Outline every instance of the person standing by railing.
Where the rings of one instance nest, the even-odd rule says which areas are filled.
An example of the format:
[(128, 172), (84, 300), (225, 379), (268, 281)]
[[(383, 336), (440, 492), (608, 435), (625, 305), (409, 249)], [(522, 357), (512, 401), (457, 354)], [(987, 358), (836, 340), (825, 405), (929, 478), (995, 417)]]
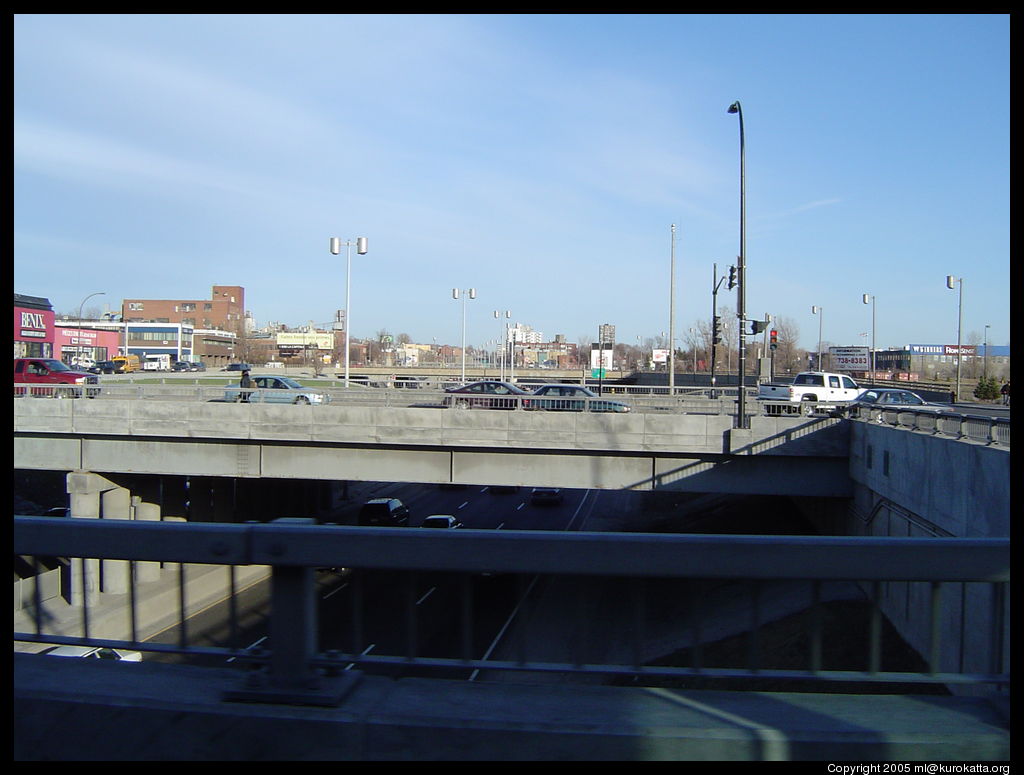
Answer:
[(250, 393), (246, 390), (253, 388), (253, 383), (248, 370), (243, 370), (240, 382), (240, 387), (242, 391), (240, 395), (240, 400), (243, 402), (249, 402)]
[(1010, 405), (1010, 382), (1008, 381), (1002, 385), (1000, 392), (1002, 396), (1002, 401), (1003, 405), (1008, 406)]

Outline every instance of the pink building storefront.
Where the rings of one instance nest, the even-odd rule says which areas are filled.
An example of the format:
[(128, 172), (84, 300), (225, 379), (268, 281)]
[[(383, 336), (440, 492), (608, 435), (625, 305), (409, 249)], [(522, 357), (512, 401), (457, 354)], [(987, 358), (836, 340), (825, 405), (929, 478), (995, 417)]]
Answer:
[(54, 314), (49, 300), (44, 298), (14, 294), (14, 357), (54, 357)]

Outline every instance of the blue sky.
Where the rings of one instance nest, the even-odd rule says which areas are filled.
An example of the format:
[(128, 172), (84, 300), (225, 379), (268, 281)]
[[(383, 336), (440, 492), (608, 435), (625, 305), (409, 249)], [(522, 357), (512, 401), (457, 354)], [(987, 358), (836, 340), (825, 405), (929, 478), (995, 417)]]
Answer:
[[(495, 309), (552, 337), (596, 340), (598, 324), (611, 323), (627, 345), (669, 330), (671, 224), (676, 224), (675, 336), (711, 315), (712, 265), (724, 273), (739, 251), (739, 125), (729, 103), (741, 101), (745, 128), (748, 315), (788, 317), (799, 329), (801, 346), (816, 349), (820, 306), (825, 341), (846, 346), (867, 344), (873, 315), (861, 294), (874, 294), (876, 345), (957, 342), (957, 293), (945, 287), (946, 274), (963, 277), (963, 339), (989, 325), (989, 342), (1009, 345), (1009, 16), (995, 15), (22, 15), (14, 24), (14, 290), (50, 299), (57, 311), (76, 311), (86, 295), (103, 291), (86, 306), (119, 308), (123, 297), (207, 299), (213, 284), (242, 284), (255, 322), (326, 323), (345, 303), (345, 257), (329, 254), (329, 238), (369, 238), (369, 254), (352, 257), (352, 334), (407, 333), (417, 342), (460, 343), (463, 305), (450, 297), (454, 287), (478, 290), (466, 307), (468, 342), (481, 345), (500, 334)], [(718, 305), (736, 310), (735, 295), (722, 288)]]

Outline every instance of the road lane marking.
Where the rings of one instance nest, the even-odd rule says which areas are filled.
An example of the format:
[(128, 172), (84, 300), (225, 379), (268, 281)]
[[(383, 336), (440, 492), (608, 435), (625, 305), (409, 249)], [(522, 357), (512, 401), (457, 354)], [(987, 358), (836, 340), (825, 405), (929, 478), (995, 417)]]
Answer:
[(324, 595), (322, 599), (325, 600), (343, 590), (348, 586), (348, 581), (336, 589)]
[(436, 589), (436, 587), (432, 587), (417, 601), (416, 605), (421, 605)]
[[(268, 636), (263, 636), (248, 646), (247, 646), (245, 650), (251, 649), (257, 646), (264, 641), (267, 640)], [(231, 657), (225, 661), (229, 663), (235, 661), (236, 657)]]

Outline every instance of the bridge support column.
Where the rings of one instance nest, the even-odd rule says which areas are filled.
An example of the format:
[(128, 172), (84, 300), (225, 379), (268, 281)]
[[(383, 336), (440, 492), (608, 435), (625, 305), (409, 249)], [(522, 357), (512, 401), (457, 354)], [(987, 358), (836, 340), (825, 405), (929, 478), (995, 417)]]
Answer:
[[(66, 475), (66, 489), (68, 494), (72, 518), (87, 518), (98, 519), (101, 513), (100, 502), (100, 492), (114, 486), (102, 477), (86, 472), (71, 472)], [(94, 606), (98, 601), (100, 589), (100, 560), (91, 558), (71, 558), (71, 605), (76, 606)]]
[[(127, 560), (101, 560), (102, 591), (117, 594), (123, 594), (129, 592), (131, 567)], [(128, 520), (132, 518), (131, 507), (131, 492), (123, 487), (113, 487), (102, 492), (100, 496), (101, 506), (101, 517), (105, 519), (115, 519)]]

